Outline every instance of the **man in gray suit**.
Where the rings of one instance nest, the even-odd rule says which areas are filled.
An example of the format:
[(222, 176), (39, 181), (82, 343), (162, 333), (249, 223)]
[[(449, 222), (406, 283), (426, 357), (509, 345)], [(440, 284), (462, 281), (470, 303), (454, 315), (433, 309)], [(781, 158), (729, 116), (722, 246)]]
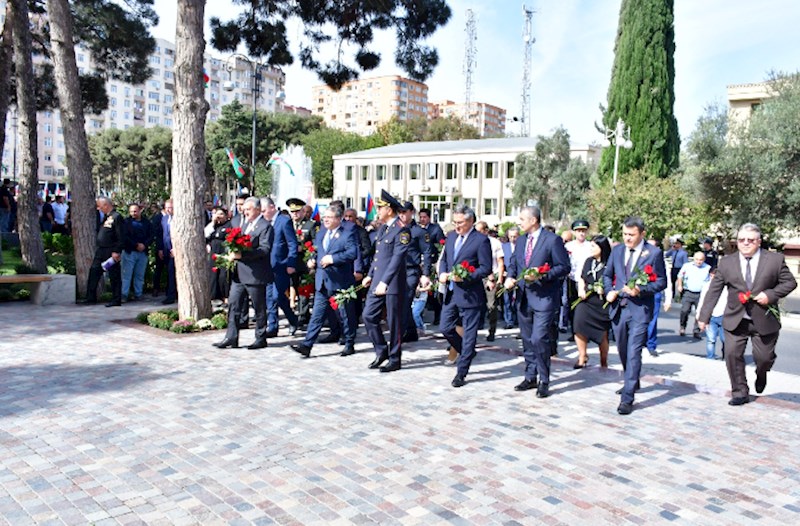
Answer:
[(748, 222), (740, 227), (737, 237), (738, 253), (720, 258), (716, 272), (707, 292), (698, 320), (699, 330), (704, 331), (723, 288), (728, 286), (728, 296), (723, 318), (726, 345), (725, 360), (731, 384), (731, 398), (728, 403), (733, 406), (744, 405), (750, 401), (745, 369), (744, 353), (748, 339), (752, 341), (752, 352), (756, 367), (755, 391), (762, 394), (767, 384), (767, 373), (772, 367), (776, 359), (775, 348), (781, 326), (777, 306), (779, 300), (793, 291), (798, 284), (786, 264), (782, 254), (761, 250), (761, 231), (757, 225)]
[(260, 199), (254, 197), (250, 197), (245, 200), (241, 225), (242, 233), (251, 236), (252, 249), (234, 254), (237, 263), (231, 277), (232, 281), (229, 298), (228, 326), (225, 338), (213, 345), (219, 348), (238, 347), (239, 328), (237, 322), (240, 318), (240, 309), (247, 303), (240, 301), (243, 295), (248, 294), (252, 301), (255, 312), (256, 329), (255, 331), (256, 339), (247, 349), (259, 349), (267, 346), (267, 334), (266, 293), (267, 285), (273, 281), (273, 273), (270, 264), (270, 253), (273, 236), (271, 227), (261, 215)]

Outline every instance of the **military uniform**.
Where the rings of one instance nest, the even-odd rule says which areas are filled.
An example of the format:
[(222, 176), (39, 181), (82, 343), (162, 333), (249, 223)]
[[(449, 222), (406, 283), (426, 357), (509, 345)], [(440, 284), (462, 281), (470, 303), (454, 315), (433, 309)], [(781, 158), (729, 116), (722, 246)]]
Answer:
[[(422, 275), (429, 276), (431, 267), (431, 241), (429, 233), (412, 219), (408, 226), (411, 236), (411, 240), (407, 249), (406, 276), (405, 315), (404, 313), (405, 326), (403, 342), (418, 341), (417, 329), (412, 316), (412, 304)], [(407, 202), (403, 205), (406, 210), (413, 210), (413, 203)]]
[[(400, 369), (401, 357), (401, 341), (405, 325), (404, 321), (406, 294), (406, 280), (404, 274), (406, 267), (408, 248), (411, 242), (411, 231), (394, 217), (386, 224), (380, 227), (376, 236), (374, 256), (368, 275), (371, 279), (370, 286), (363, 312), (363, 319), (367, 333), (375, 349), (376, 359), (370, 364), (370, 368), (377, 368), (388, 359), (387, 365), (379, 369), (384, 373)], [(377, 202), (378, 206), (390, 206), (395, 210), (401, 209), (400, 203), (384, 190)], [(384, 306), (386, 310), (386, 317), (390, 332), (390, 341), (387, 343), (380, 325)], [(387, 285), (386, 294), (379, 296), (375, 294), (375, 290), (381, 282)]]
[[(89, 272), (86, 299), (87, 303), (95, 303), (98, 285), (104, 271), (102, 267), (103, 262), (107, 260), (115, 253), (122, 255), (125, 243), (124, 220), (116, 210), (112, 210), (99, 226), (97, 234), (97, 245), (93, 261)], [(120, 305), (122, 300), (121, 290), (122, 286), (120, 262), (117, 262), (108, 269), (112, 292), (112, 299), (108, 306)]]
[[(296, 262), (295, 273), (291, 275), (292, 285), (296, 291), (298, 290), (303, 276), (309, 273), (307, 265), (302, 256), (306, 250), (305, 245), (307, 241), (313, 243), (318, 229), (316, 224), (312, 219), (306, 220), (301, 218), (299, 221), (292, 221), (292, 225), (297, 237), (298, 251), (298, 256)], [(304, 324), (308, 324), (310, 317), (311, 298), (305, 297), (298, 294), (297, 303), (299, 323)], [(289, 212), (296, 212), (301, 210), (305, 205), (304, 200), (293, 198), (286, 201)]]

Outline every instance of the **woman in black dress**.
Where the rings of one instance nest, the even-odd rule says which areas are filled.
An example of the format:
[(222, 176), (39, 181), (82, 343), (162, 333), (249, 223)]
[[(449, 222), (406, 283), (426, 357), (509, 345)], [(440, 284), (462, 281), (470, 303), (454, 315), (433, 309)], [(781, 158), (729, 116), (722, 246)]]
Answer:
[[(227, 210), (223, 207), (214, 207), (212, 217), (213, 225), (213, 230), (206, 238), (209, 254), (224, 254), (226, 251), (224, 244), (227, 229), (231, 227), (228, 217)], [(214, 270), (213, 260), (211, 263), (211, 299), (227, 301), (229, 289), (228, 271), (223, 268), (218, 268)]]
[(603, 281), (603, 275), (611, 250), (610, 242), (606, 236), (596, 234), (591, 241), (591, 255), (585, 262), (578, 284), (578, 294), (582, 301), (575, 306), (574, 319), (574, 327), (575, 339), (579, 353), (578, 361), (572, 366), (576, 369), (587, 367), (589, 361), (587, 347), (589, 340), (593, 341), (599, 345), (601, 367), (607, 367), (607, 361), (609, 348), (608, 333), (610, 326), (610, 320), (607, 308), (603, 308), (605, 301), (605, 294), (601, 289)]

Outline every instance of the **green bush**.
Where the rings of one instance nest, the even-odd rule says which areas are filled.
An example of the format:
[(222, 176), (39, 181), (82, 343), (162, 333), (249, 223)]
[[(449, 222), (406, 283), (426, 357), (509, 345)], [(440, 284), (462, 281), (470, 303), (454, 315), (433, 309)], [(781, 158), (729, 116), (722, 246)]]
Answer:
[(179, 334), (193, 332), (197, 330), (197, 329), (192, 318), (186, 318), (188, 319), (175, 321), (170, 328), (173, 333), (177, 333)]
[(17, 291), (16, 295), (16, 299), (21, 300), (25, 300), (30, 299), (31, 295), (31, 294), (30, 290), (26, 288), (22, 288), (21, 290)]
[(68, 255), (74, 254), (73, 237), (62, 234), (56, 233), (55, 234), (44, 232), (42, 235), (43, 243), (45, 251), (53, 254)]
[(213, 325), (216, 329), (227, 329), (227, 315), (223, 312), (219, 312), (214, 314), (210, 320)]
[(136, 316), (136, 320), (138, 323), (147, 325), (149, 323), (148, 319), (150, 312), (144, 311), (145, 312), (141, 312)]
[(169, 330), (172, 326), (175, 320), (171, 320), (164, 312), (153, 312), (148, 315), (147, 320), (148, 324), (152, 327), (165, 330)]
[(31, 274), (40, 274), (36, 270), (24, 263), (20, 263), (15, 265), (14, 269), (16, 274), (24, 274), (22, 275)]
[(162, 309), (156, 312), (158, 312), (166, 315), (170, 321), (174, 322), (179, 320), (179, 314), (177, 310), (178, 309), (172, 309), (166, 308), (168, 309)]

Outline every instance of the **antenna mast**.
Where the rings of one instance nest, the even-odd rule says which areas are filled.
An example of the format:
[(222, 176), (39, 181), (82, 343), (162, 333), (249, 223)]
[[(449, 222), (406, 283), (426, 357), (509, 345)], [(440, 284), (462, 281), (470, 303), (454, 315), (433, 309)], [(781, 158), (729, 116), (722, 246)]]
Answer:
[(468, 123), (472, 115), (472, 107), (473, 73), (477, 64), (476, 63), (477, 49), (476, 45), (477, 39), (477, 26), (474, 11), (471, 9), (467, 9), (466, 14), (467, 19), (466, 24), (466, 29), (465, 54), (464, 58), (463, 71), (465, 79), (465, 94), (464, 113), (463, 120)]
[(532, 35), (532, 16), (535, 11), (526, 7), (523, 3), (523, 12), (525, 19), (523, 36), (524, 52), (523, 74), (522, 85), (522, 101), (520, 119), (522, 136), (526, 137), (530, 136), (530, 103), (531, 81), (532, 46), (535, 40)]

